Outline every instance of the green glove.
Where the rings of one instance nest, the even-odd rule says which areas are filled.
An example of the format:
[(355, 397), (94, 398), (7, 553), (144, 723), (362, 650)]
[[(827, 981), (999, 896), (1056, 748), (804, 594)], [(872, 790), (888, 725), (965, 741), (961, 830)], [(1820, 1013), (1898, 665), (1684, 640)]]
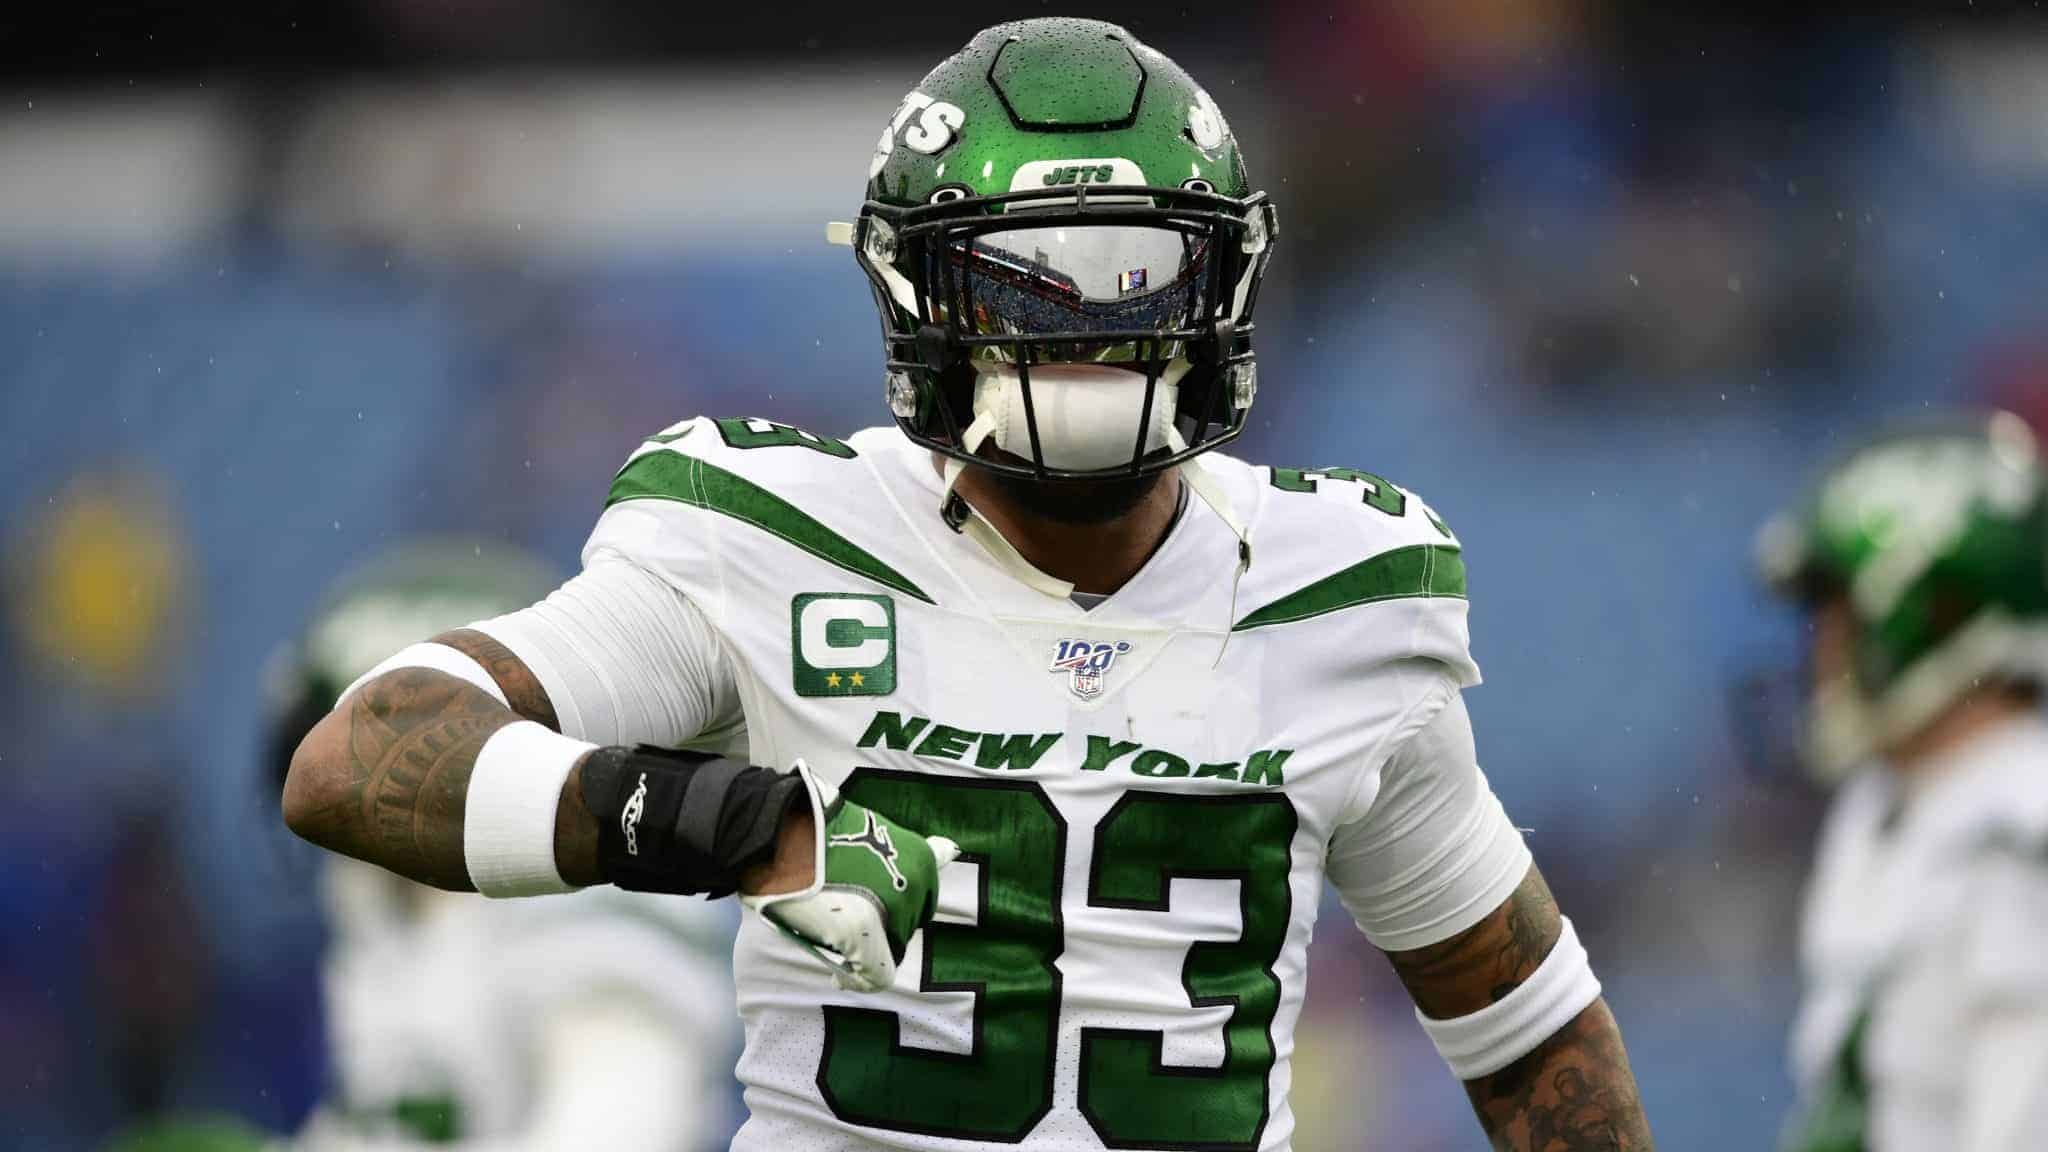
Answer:
[(779, 895), (743, 897), (741, 902), (802, 943), (834, 969), (838, 986), (874, 992), (892, 985), (910, 939), (934, 914), (939, 871), (958, 857), (958, 845), (943, 837), (925, 837), (869, 809), (838, 798), (836, 790), (800, 762), (796, 766), (811, 793), (818, 832), (817, 859), (824, 861), (809, 888)]

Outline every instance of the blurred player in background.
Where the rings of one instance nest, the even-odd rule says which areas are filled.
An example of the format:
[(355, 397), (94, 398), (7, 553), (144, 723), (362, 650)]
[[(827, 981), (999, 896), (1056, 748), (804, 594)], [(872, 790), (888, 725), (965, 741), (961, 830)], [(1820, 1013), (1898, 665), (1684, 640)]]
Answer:
[(1866, 444), (1825, 474), (1808, 503), (1769, 522), (1759, 539), (1759, 559), (1770, 583), (1809, 612), (1810, 696), (1806, 711), (1806, 760), (1825, 780), (1841, 783), (1822, 837), (1801, 931), (1805, 997), (1791, 1044), (1805, 1109), (1786, 1140), (1794, 1152), (2011, 1152), (2040, 1148), (2048, 1128), (2048, 729), (2040, 705), (2048, 664), (2048, 509), (2035, 440), (2021, 421), (2003, 413), (1885, 436)]
[[(729, 984), (731, 909), (698, 901), (606, 888), (548, 901), (484, 901), (442, 893), (366, 863), (328, 855), (321, 880), (331, 936), (324, 976), (333, 1087), (291, 1146), (311, 1150), (400, 1150), (427, 1147), (498, 1152), (584, 1148), (688, 1152), (722, 1145), (732, 1129), (727, 1072), (738, 1045)], [(280, 783), (294, 747), (346, 686), (388, 653), (447, 628), (526, 605), (554, 586), (555, 576), (535, 558), (452, 540), (418, 544), (382, 557), (341, 582), (309, 629), (272, 669), (275, 698), (270, 743)]]

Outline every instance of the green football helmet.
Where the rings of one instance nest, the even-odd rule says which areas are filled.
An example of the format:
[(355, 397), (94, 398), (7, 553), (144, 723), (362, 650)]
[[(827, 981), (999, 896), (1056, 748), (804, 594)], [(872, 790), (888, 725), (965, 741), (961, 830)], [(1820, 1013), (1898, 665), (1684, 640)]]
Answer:
[[(1208, 94), (1177, 65), (1115, 24), (1051, 17), (991, 26), (927, 75), (899, 106), (876, 144), (861, 215), (845, 239), (871, 280), (883, 327), (887, 400), (899, 426), (913, 441), (961, 461), (1040, 481), (1147, 476), (1227, 441), (1241, 432), (1256, 389), (1251, 316), (1277, 229), (1273, 207), (1250, 185), (1235, 138)], [(1006, 450), (996, 458), (975, 454), (984, 442)]]
[(1985, 683), (2048, 683), (2048, 495), (2034, 437), (2022, 421), (2006, 412), (1895, 431), (1862, 445), (1825, 472), (1808, 500), (1768, 522), (1758, 536), (1757, 556), (1763, 576), (1780, 593), (1810, 607), (1838, 599), (1851, 618), (1850, 675), (1813, 689), (1806, 710), (1806, 759), (1817, 774), (1834, 779), (1917, 734), (1970, 691)]

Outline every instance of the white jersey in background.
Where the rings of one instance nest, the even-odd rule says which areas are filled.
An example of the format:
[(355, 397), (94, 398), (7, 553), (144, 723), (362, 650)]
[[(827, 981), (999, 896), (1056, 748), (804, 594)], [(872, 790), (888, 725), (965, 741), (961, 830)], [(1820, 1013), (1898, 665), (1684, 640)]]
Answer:
[(531, 1152), (592, 1146), (631, 1152), (696, 1152), (721, 1146), (732, 1130), (725, 1068), (737, 1046), (727, 965), (731, 910), (697, 901), (600, 889), (550, 900), (492, 901), (433, 891), (353, 860), (329, 863), (323, 884), (335, 935), (323, 968), (333, 1084), (320, 1110), (293, 1144), (304, 1152), (448, 1147), (479, 1152)]
[(1976, 740), (1906, 784), (1879, 770), (1867, 771), (1847, 784), (1830, 811), (1807, 899), (1800, 946), (1806, 995), (1793, 1037), (1792, 1060), (1806, 1098), (1832, 1114), (1815, 1132), (1862, 1129), (1870, 1152), (2016, 1152), (2043, 1147), (2048, 1131), (2048, 722), (2031, 717)]
[(817, 959), (754, 916), (743, 922), (733, 961), (747, 1044), (738, 1068), (751, 1115), (734, 1146), (747, 1152), (871, 1149), (1287, 1148), (1294, 1124), (1286, 1100), (1312, 920), (1327, 875), (1372, 941), (1389, 950), (1427, 946), (1474, 924), (1507, 898), (1528, 870), (1528, 853), (1478, 773), (1459, 690), (1479, 680), (1467, 647), (1464, 570), (1457, 540), (1418, 498), (1368, 473), (1258, 468), (1212, 452), (1200, 460), (1248, 526), (1253, 562), (1238, 580), (1239, 541), (1207, 504), (1190, 500), (1156, 553), (1126, 585), (1090, 610), (1035, 589), (937, 514), (942, 485), (931, 456), (888, 427), (836, 441), (761, 420), (692, 420), (648, 441), (619, 474), (578, 578), (537, 607), (481, 625), (534, 670), (570, 735), (601, 742), (691, 743), (785, 769), (801, 758), (852, 799), (964, 849), (942, 876), (938, 916), (912, 944), (892, 991), (840, 992)]

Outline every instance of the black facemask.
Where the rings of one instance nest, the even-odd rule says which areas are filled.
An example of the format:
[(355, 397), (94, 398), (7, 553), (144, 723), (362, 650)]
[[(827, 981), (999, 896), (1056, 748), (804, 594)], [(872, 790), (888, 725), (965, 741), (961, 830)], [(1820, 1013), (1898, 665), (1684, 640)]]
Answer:
[(1048, 482), (991, 472), (989, 478), (1004, 498), (1029, 515), (1062, 524), (1089, 525), (1106, 523), (1124, 516), (1154, 490), (1167, 474), (1161, 473), (1099, 481)]

